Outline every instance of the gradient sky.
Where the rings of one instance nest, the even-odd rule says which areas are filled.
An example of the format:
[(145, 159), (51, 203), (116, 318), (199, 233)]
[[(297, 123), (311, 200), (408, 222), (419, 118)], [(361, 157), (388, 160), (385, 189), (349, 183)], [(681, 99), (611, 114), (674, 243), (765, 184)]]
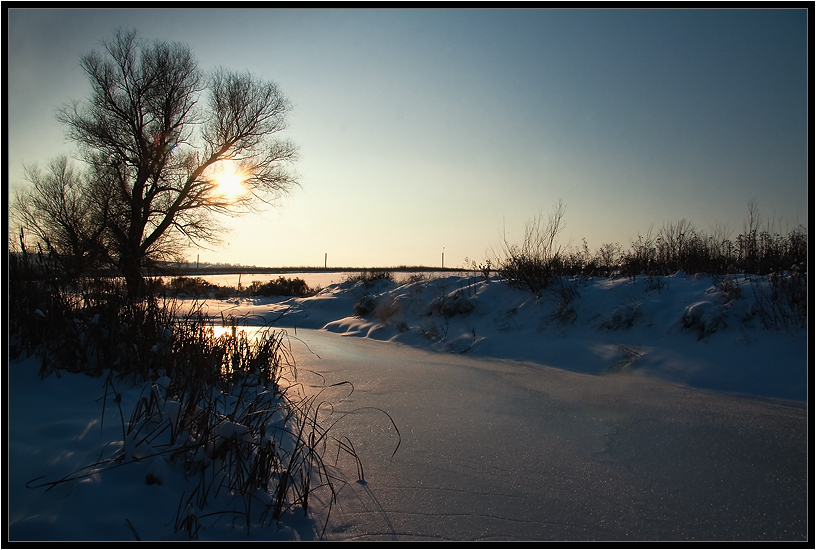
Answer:
[(273, 209), (230, 221), (233, 230), (216, 250), (190, 249), (190, 259), (264, 266), (322, 266), (326, 252), (329, 266), (439, 265), (444, 246), (445, 266), (461, 266), (466, 258), (481, 260), (500, 243), (503, 230), (511, 242), (520, 238), (527, 220), (562, 200), (566, 210), (563, 240), (579, 246), (585, 237), (591, 250), (613, 241), (627, 248), (631, 239), (683, 217), (708, 232), (715, 222), (730, 226), (733, 239), (743, 227), (749, 200), (755, 200), (765, 218), (781, 218), (783, 230), (808, 221), (808, 113), (807, 10), (770, 10), (500, 10), (152, 9), (9, 9), (7, 47), (8, 131), (7, 155), (10, 186), (23, 183), (23, 163), (45, 163), (55, 155), (75, 153), (54, 113), (64, 103), (89, 96), (89, 85), (78, 61), (120, 26), (137, 29), (144, 38), (183, 42), (192, 48), (203, 70), (223, 66), (275, 81), (295, 106), (285, 134), (301, 147), (296, 168), (303, 186)]

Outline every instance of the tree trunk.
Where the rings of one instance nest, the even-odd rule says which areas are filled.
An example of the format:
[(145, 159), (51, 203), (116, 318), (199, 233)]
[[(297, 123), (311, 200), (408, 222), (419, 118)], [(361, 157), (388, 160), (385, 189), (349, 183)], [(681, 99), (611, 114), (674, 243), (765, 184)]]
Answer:
[(145, 289), (144, 279), (142, 275), (141, 266), (141, 257), (135, 254), (132, 254), (121, 257), (120, 261), (120, 269), (125, 279), (127, 289), (128, 297), (131, 301), (135, 301), (140, 300), (144, 297)]

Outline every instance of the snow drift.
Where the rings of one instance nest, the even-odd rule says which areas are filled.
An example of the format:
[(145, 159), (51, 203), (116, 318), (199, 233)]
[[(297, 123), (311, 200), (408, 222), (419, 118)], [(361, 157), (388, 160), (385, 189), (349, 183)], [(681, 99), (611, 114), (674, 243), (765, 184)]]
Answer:
[(439, 351), (535, 362), (580, 373), (599, 374), (622, 367), (637, 375), (655, 376), (694, 387), (759, 396), (804, 401), (807, 394), (807, 334), (804, 319), (767, 311), (775, 305), (769, 301), (768, 277), (732, 275), (726, 285), (709, 275), (680, 273), (664, 277), (647, 276), (612, 278), (561, 277), (539, 295), (511, 287), (496, 275), (488, 278), (471, 273), (433, 277), (413, 275), (399, 281), (382, 280), (371, 283), (350, 279), (329, 286), (311, 298), (246, 298), (208, 304), (215, 320), (225, 308), (241, 326), (271, 325), (294, 328), (318, 328), (346, 335), (395, 342)]

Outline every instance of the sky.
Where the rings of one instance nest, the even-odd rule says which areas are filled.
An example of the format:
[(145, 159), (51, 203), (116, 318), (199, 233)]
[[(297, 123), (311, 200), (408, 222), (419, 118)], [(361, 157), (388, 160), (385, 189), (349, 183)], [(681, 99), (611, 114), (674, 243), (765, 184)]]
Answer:
[(296, 169), (301, 185), (271, 209), (233, 219), (221, 245), (189, 249), (188, 259), (261, 266), (438, 266), (459, 267), (469, 260), (483, 261), (506, 240), (518, 243), (529, 219), (561, 202), (565, 208), (562, 244), (580, 246), (585, 238), (591, 251), (615, 241), (627, 249), (631, 241), (672, 221), (686, 219), (705, 232), (725, 224), (736, 238), (748, 216), (748, 201), (755, 201), (765, 220), (775, 219), (784, 231), (809, 221), (807, 11), (803, 9), (702, 10), (440, 9), (14, 9), (7, 10), (7, 166), (10, 186), (25, 185), (23, 165), (46, 164), (53, 156), (77, 154), (54, 114), (63, 104), (88, 97), (90, 87), (78, 61), (121, 27), (137, 29), (145, 39), (183, 42), (191, 47), (202, 69), (229, 68), (276, 82), (294, 106), (283, 135), (300, 146)]

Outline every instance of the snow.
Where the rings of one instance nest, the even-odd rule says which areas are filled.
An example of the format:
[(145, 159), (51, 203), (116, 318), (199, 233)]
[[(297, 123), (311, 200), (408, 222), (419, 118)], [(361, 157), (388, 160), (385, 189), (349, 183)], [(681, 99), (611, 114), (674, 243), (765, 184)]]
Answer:
[[(535, 362), (582, 373), (600, 374), (623, 363), (629, 371), (699, 388), (773, 398), (806, 401), (807, 392), (807, 330), (803, 327), (765, 328), (757, 312), (753, 286), (768, 285), (762, 278), (737, 276), (737, 283), (743, 290), (739, 299), (723, 295), (709, 276), (680, 273), (667, 277), (570, 280), (566, 292), (557, 283), (538, 297), (525, 290), (513, 289), (495, 275), (486, 281), (479, 275), (454, 275), (378, 282), (369, 286), (353, 279), (331, 285), (312, 298), (254, 298), (208, 303), (214, 322), (220, 322), (220, 311), (226, 311), (245, 327), (273, 324), (278, 327), (322, 329), (340, 334), (405, 344), (443, 352)], [(367, 303), (372, 309), (367, 315), (354, 316), (354, 305)], [(573, 296), (566, 304), (562, 294)]]
[[(618, 445), (630, 434), (620, 426), (646, 428), (652, 439), (669, 438), (655, 425), (621, 413), (619, 401), (632, 410), (667, 410), (672, 458), (668, 462), (711, 468), (712, 484), (734, 470), (747, 479), (765, 478), (743, 464), (738, 456), (753, 452), (740, 440), (717, 456), (723, 435), (749, 430), (759, 450), (779, 448), (766, 428), (781, 417), (799, 428), (808, 391), (806, 327), (765, 328), (757, 311), (753, 290), (768, 282), (740, 277), (741, 297), (723, 295), (710, 277), (680, 273), (665, 278), (567, 279), (538, 295), (510, 287), (496, 276), (486, 280), (475, 274), (383, 281), (370, 285), (352, 279), (334, 283), (310, 298), (236, 298), (204, 304), (214, 323), (231, 314), (246, 331), (272, 324), (287, 330), (304, 378), (318, 372), (327, 384), (347, 378), (358, 390), (350, 400), (337, 392), (337, 403), (382, 408), (400, 419), (404, 440), (393, 458), (395, 435), (380, 415), (350, 427), (354, 443), (369, 458), (367, 482), (356, 482), (353, 470), (340, 490), (328, 538), (362, 538), (379, 531), (373, 538), (550, 538), (620, 538), (628, 532), (612, 518), (603, 532), (596, 523), (545, 532), (536, 522), (544, 508), (568, 523), (568, 510), (586, 509), (603, 516), (594, 499), (615, 499), (628, 491), (646, 507), (648, 487), (663, 487), (670, 473), (632, 477), (626, 489), (616, 481), (600, 486), (587, 478), (608, 470), (587, 470), (547, 496), (564, 508), (561, 512), (539, 502), (534, 495), (554, 486), (533, 460), (540, 437), (562, 442), (548, 454), (548, 474), (567, 481), (573, 468), (589, 468), (590, 457), (609, 446), (607, 423), (615, 423)], [(128, 416), (140, 398), (154, 391), (163, 415), (178, 415), (178, 404), (165, 399), (166, 379), (135, 387), (116, 381), (121, 403), (108, 398), (102, 415), (103, 380), (69, 373), (38, 379), (39, 361), (31, 357), (10, 363), (8, 383), (9, 540), (136, 540), (173, 539), (175, 522), (203, 525), (198, 537), (207, 540), (286, 540), (315, 537), (315, 522), (291, 511), (277, 525), (249, 530), (231, 518), (204, 518), (201, 510), (179, 508), (179, 497), (196, 489), (177, 463), (152, 453), (143, 442), (123, 440), (118, 407)], [(416, 504), (434, 512), (408, 519), (412, 491), (426, 491), (436, 485), (442, 493)], [(107, 470), (84, 468), (121, 451), (143, 460)], [(221, 439), (249, 437), (246, 426), (227, 420), (216, 428)], [(459, 441), (444, 440), (451, 421), (439, 421), (454, 417)], [(578, 503), (567, 487), (596, 491)], [(318, 492), (314, 510), (324, 514), (328, 498)], [(804, 434), (785, 443), (805, 451)], [(76, 479), (49, 487), (45, 485), (78, 471)], [(668, 538), (692, 536), (695, 530), (669, 532)], [(406, 482), (399, 474), (410, 476), (410, 491), (394, 489)], [(758, 453), (749, 467), (772, 460)], [(513, 468), (512, 484), (497, 468)], [(227, 494), (210, 509), (228, 508)], [(743, 514), (755, 524), (761, 511)], [(521, 426), (530, 438), (513, 439)], [(705, 414), (689, 410), (689, 397)], [(683, 509), (695, 508), (690, 492)], [(727, 526), (711, 531), (727, 538)], [(522, 385), (501, 391), (507, 381)], [(730, 487), (722, 484), (719, 495), (727, 495)], [(512, 459), (501, 454), (515, 446)], [(480, 447), (478, 460), (467, 454)], [(753, 418), (750, 429), (738, 423)], [(526, 519), (516, 526), (513, 514)], [(516, 511), (503, 510), (509, 501)]]

